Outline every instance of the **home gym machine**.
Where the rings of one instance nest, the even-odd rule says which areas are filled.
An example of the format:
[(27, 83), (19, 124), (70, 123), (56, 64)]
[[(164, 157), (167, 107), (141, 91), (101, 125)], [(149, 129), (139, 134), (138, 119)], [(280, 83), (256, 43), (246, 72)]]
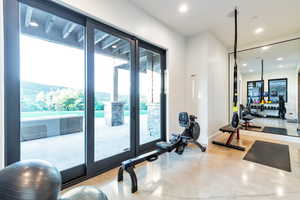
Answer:
[(233, 140), (235, 133), (238, 141), (240, 138), (240, 132), (239, 117), (237, 113), (234, 113), (231, 122), (231, 124), (223, 127), (219, 129), (220, 131), (224, 133), (228, 133), (229, 134), (229, 138), (227, 139), (226, 143), (221, 142), (217, 141), (213, 141), (212, 143), (216, 145), (218, 145), (226, 147), (231, 148), (242, 151), (245, 151), (245, 148), (237, 145), (233, 145), (232, 143), (232, 139)]
[(262, 127), (253, 124), (252, 120), (256, 119), (255, 118), (251, 113), (251, 109), (249, 107), (245, 107), (242, 105), (240, 105), (240, 118), (243, 122), (242, 121), (241, 126), (244, 128), (242, 129), (248, 130), (255, 129), (259, 129)]
[(124, 161), (121, 165), (118, 172), (118, 182), (123, 181), (123, 172), (126, 171), (130, 175), (131, 181), (131, 192), (134, 193), (138, 190), (138, 185), (137, 178), (136, 174), (134, 170), (136, 164), (140, 163), (145, 161), (152, 162), (158, 159), (158, 158), (162, 153), (175, 151), (177, 154), (181, 155), (184, 151), (186, 147), (189, 143), (193, 143), (200, 148), (202, 152), (206, 152), (206, 147), (202, 146), (197, 140), (200, 135), (200, 126), (196, 121), (197, 117), (193, 115), (189, 116), (187, 112), (180, 112), (179, 115), (179, 125), (185, 128), (182, 134), (173, 134), (169, 142), (158, 142), (156, 145), (158, 149), (145, 154), (139, 156), (135, 158)]
[(212, 142), (213, 144), (222, 146), (239, 150), (244, 151), (245, 151), (245, 148), (237, 145), (233, 145), (232, 142), (233, 138), (236, 133), (238, 141), (240, 138), (239, 130), (240, 130), (239, 120), (238, 109), (238, 77), (237, 56), (237, 35), (238, 37), (237, 30), (237, 23), (238, 11), (236, 7), (234, 11), (235, 29), (234, 50), (234, 72), (233, 93), (233, 116), (231, 122), (231, 124), (223, 127), (219, 129), (221, 132), (225, 133), (229, 133), (229, 137), (226, 143), (215, 141)]

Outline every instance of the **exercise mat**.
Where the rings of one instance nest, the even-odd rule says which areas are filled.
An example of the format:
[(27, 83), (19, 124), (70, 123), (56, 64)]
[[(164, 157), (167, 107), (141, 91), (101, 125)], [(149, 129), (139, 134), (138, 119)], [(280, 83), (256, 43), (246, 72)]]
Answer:
[(255, 141), (251, 148), (247, 153), (243, 160), (245, 160), (253, 162), (271, 167), (291, 172), (290, 161), (289, 146), (287, 145), (280, 144), (261, 141)]
[(287, 129), (283, 128), (271, 127), (264, 127), (262, 132), (274, 134), (283, 135), (287, 135)]

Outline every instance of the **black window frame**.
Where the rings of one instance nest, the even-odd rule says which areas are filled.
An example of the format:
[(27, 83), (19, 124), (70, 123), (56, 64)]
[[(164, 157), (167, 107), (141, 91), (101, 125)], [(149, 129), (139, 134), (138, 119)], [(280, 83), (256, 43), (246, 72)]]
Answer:
[(257, 81), (247, 81), (247, 103), (250, 103), (248, 102), (249, 98), (249, 84), (252, 83), (256, 84), (257, 83), (262, 83), (262, 88), (264, 88), (264, 81), (260, 80), (255, 80)]
[(268, 84), (269, 98), (270, 100), (270, 90), (271, 86), (270, 88), (270, 82), (275, 81), (285, 81), (286, 85), (286, 93), (285, 91), (286, 98), (285, 102), (288, 103), (288, 78), (278, 78), (276, 79), (270, 79), (268, 80)]
[[(166, 50), (151, 44), (133, 35), (124, 32), (90, 17), (77, 12), (54, 2), (46, 0), (4, 0), (4, 127), (5, 143), (4, 152), (5, 166), (20, 161), (20, 68), (19, 35), (20, 31), (19, 22), (19, 8), (21, 3), (34, 7), (82, 25), (85, 27), (85, 72), (85, 103), (86, 107), (85, 116), (85, 122), (86, 126), (85, 133), (85, 146), (86, 161), (84, 165), (77, 166), (69, 170), (62, 171), (63, 181), (63, 188), (67, 187), (97, 175), (118, 166), (125, 159), (134, 157), (146, 152), (152, 151), (155, 147), (155, 142), (139, 146), (137, 140), (139, 136), (138, 127), (138, 111), (139, 107), (138, 103), (138, 93), (136, 89), (139, 88), (138, 76), (139, 56), (139, 46), (152, 50), (161, 54), (161, 66), (162, 70), (161, 77), (162, 82), (161, 89), (161, 138), (154, 142), (161, 141), (166, 141), (167, 134), (166, 131), (166, 121), (167, 117), (166, 112), (165, 73), (166, 67)], [(93, 50), (90, 37), (91, 33), (88, 27), (91, 23), (97, 24), (103, 30), (121, 37), (125, 37), (131, 41), (131, 46), (133, 65), (133, 73), (132, 77), (134, 77), (132, 84), (135, 85), (131, 90), (131, 97), (135, 105), (131, 108), (133, 123), (136, 129), (134, 134), (130, 139), (135, 151), (125, 157), (120, 157), (111, 160), (112, 164), (104, 167), (100, 169), (96, 166), (90, 165), (92, 157), (88, 155), (87, 151), (93, 151), (93, 135), (90, 130), (94, 128), (92, 122), (94, 111), (93, 99), (94, 95), (93, 80), (93, 67), (91, 67)]]

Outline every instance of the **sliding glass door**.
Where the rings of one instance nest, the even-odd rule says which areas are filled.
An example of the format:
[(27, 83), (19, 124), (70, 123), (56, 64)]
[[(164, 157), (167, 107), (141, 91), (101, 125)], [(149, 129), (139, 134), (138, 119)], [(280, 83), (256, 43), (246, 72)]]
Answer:
[(165, 140), (166, 130), (164, 123), (161, 122), (165, 120), (165, 101), (164, 80), (165, 58), (165, 52), (158, 48), (153, 46), (146, 43), (141, 42), (139, 46), (139, 66), (138, 70), (139, 88), (139, 94), (138, 98), (139, 108), (139, 148), (142, 152), (150, 148), (154, 148), (156, 142), (161, 140)]
[(20, 3), (19, 15), (20, 17), (20, 33), (19, 37), (20, 53), (20, 140), (20, 160), (36, 159), (45, 160), (51, 163), (63, 172), (76, 168), (81, 167), (83, 173), (83, 167), (85, 163), (85, 69), (85, 27), (81, 24), (35, 7)]
[(155, 142), (166, 139), (166, 101), (164, 79), (164, 72), (166, 68), (166, 52), (133, 36), (79, 14), (49, 1), (35, 0), (5, 0), (5, 164), (8, 165), (22, 160), (35, 159), (45, 160), (51, 163), (61, 171), (64, 184), (85, 178), (94, 176), (100, 173), (118, 166), (123, 161), (155, 149)]
[(92, 20), (88, 20), (87, 26), (88, 44), (88, 49), (91, 49), (88, 53), (88, 66), (90, 67), (88, 80), (93, 91), (88, 95), (93, 112), (88, 120), (90, 124), (91, 129), (89, 129), (90, 137), (88, 143), (94, 147), (89, 149), (92, 154), (88, 154), (88, 168), (91, 173), (107, 168), (113, 165), (117, 165), (122, 161), (134, 156), (134, 140), (135, 130), (133, 106), (134, 102), (134, 98), (132, 98), (133, 87), (132, 82), (135, 63), (133, 58), (134, 46), (135, 44), (133, 40), (125, 35)]

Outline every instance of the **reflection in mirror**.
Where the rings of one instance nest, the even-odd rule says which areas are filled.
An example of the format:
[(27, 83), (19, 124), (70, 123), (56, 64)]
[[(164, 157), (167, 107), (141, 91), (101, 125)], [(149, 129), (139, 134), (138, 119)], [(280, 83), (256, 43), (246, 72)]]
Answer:
[[(299, 104), (298, 99), (300, 95), (299, 84), (300, 77), (299, 73), (300, 63), (300, 40), (294, 40), (263, 47), (242, 51), (238, 53), (238, 83), (238, 87), (240, 110), (240, 115), (244, 129), (274, 134), (293, 136), (300, 137), (299, 126)], [(231, 69), (231, 81), (233, 74), (233, 56), (231, 55), (230, 65)], [(234, 95), (231, 93), (231, 97)]]

